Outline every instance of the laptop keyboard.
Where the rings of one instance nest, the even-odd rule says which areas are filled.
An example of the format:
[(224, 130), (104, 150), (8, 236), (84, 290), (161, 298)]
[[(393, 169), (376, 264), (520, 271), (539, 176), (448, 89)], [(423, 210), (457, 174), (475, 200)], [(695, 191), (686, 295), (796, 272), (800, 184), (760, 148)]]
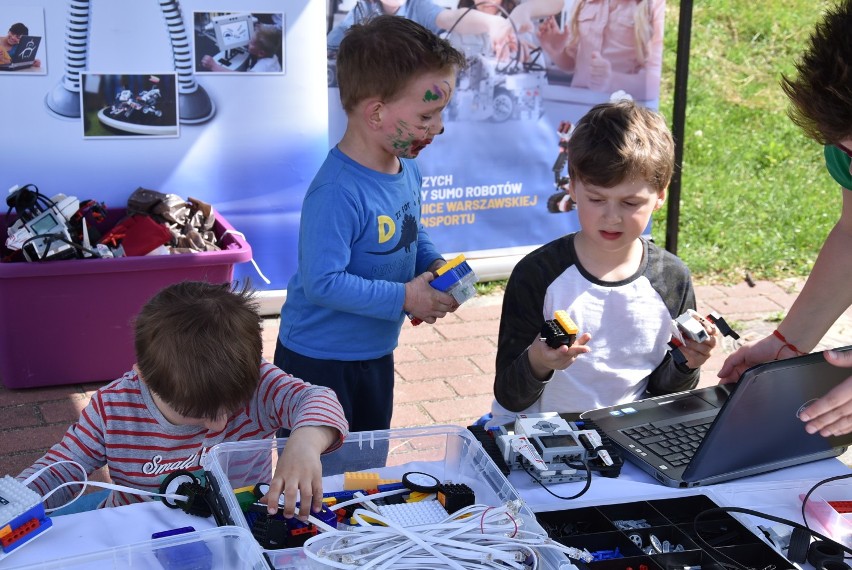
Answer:
[(709, 417), (661, 426), (657, 426), (651, 423), (621, 430), (620, 432), (629, 437), (641, 446), (662, 458), (674, 467), (683, 466), (689, 463), (714, 418)]

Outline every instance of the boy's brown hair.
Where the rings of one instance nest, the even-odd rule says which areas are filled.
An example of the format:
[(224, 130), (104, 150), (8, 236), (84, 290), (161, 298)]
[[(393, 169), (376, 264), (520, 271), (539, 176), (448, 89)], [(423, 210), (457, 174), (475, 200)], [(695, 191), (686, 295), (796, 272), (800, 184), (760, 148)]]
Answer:
[(439, 37), (421, 25), (404, 17), (387, 15), (380, 15), (350, 27), (340, 44), (337, 56), (337, 76), (342, 106), (347, 113), (352, 112), (358, 103), (370, 97), (379, 97), (382, 101), (392, 102), (412, 79), (424, 73), (464, 67), (465, 57), (446, 40)]
[(247, 287), (237, 290), (226, 284), (187, 281), (168, 286), (159, 292), (144, 305), (135, 320), (135, 347), (139, 372), (148, 387), (179, 414), (190, 418), (218, 419), (223, 412), (232, 412), (247, 404), (259, 383), (259, 368), (262, 356), (262, 323), (251, 290)]
[(567, 144), (569, 178), (600, 187), (610, 188), (625, 181), (640, 178), (646, 181), (658, 192), (665, 190), (670, 183), (674, 167), (674, 145), (671, 133), (664, 119), (659, 113), (626, 100), (596, 105), (581, 118)]
[(792, 103), (788, 114), (794, 123), (801, 127), (807, 136), (824, 145), (835, 144), (852, 136), (852, 0), (843, 0), (828, 10), (811, 35), (806, 49), (795, 66), (798, 74), (794, 77), (782, 76), (781, 87)]

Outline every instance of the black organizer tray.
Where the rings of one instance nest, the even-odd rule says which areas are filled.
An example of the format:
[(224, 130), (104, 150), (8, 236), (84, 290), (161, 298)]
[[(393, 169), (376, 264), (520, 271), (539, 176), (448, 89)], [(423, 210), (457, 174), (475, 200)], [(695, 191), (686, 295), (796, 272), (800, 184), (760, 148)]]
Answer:
[[(593, 554), (605, 554), (608, 558), (587, 563), (589, 570), (677, 570), (700, 566), (701, 570), (725, 570), (732, 560), (748, 568), (761, 569), (772, 565), (777, 570), (795, 569), (792, 564), (732, 516), (723, 512), (703, 516), (695, 528), (694, 519), (700, 512), (719, 506), (704, 494), (698, 494), (683, 497), (649, 500), (536, 513), (536, 518), (550, 538), (568, 546), (587, 550)], [(670, 551), (666, 553), (648, 553), (642, 550), (651, 544), (651, 534), (661, 543), (669, 541)], [(628, 528), (626, 521), (644, 520), (645, 528)], [(673, 552), (676, 545), (682, 545), (683, 551)], [(616, 550), (619, 557), (612, 557)]]

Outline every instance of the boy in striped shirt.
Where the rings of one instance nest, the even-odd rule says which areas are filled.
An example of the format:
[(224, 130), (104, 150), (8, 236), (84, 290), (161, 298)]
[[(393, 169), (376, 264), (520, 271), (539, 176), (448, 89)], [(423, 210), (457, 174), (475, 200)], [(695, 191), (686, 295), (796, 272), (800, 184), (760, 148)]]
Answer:
[[(199, 470), (202, 458), (210, 447), (224, 441), (254, 440), (273, 436), (280, 427), (292, 431), (278, 460), (267, 497), (272, 513), (277, 509), (277, 497), (285, 493), (285, 516), (294, 516), (296, 497), (302, 502), (298, 513), (300, 519), (321, 508), (322, 490), (321, 454), (340, 447), (349, 427), (333, 390), (293, 378), (262, 358), (262, 325), (249, 289), (234, 290), (227, 284), (185, 282), (166, 287), (144, 305), (135, 321), (135, 346), (137, 362), (124, 376), (99, 389), (60, 442), (17, 477), (22, 480), (41, 468), (63, 460), (77, 461), (88, 473), (106, 465), (113, 483), (156, 493), (164, 477), (176, 470)], [(43, 495), (66, 481), (79, 481), (83, 474), (73, 464), (63, 463), (42, 472), (29, 486)], [(112, 491), (99, 506), (117, 506), (147, 500), (131, 493)], [(71, 485), (49, 497), (47, 507), (61, 506), (79, 490)]]

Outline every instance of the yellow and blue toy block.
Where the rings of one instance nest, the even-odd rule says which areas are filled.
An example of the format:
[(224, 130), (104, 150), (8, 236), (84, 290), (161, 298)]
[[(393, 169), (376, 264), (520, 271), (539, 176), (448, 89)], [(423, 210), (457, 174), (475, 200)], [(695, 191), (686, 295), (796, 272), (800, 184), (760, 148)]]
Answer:
[(429, 283), (432, 287), (441, 291), (451, 294), (459, 304), (463, 303), (476, 295), (476, 290), (474, 285), (477, 281), (477, 276), (465, 259), (465, 255), (461, 254), (446, 263), (435, 271), (436, 277)]

